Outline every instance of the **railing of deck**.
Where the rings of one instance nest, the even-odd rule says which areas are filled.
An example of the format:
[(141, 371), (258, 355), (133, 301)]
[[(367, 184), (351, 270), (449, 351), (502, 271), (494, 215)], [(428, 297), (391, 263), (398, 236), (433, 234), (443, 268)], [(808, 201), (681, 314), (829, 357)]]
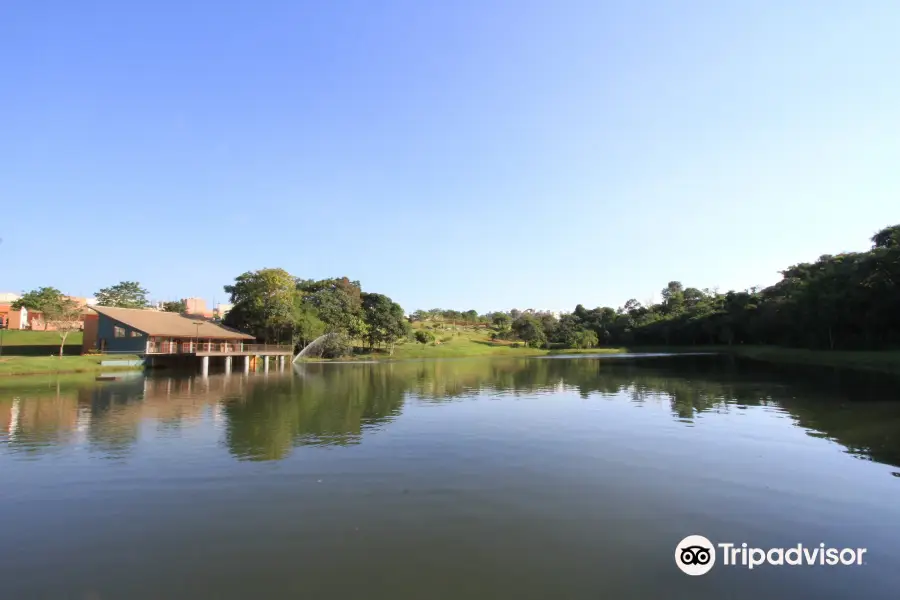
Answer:
[(275, 352), (292, 353), (293, 349), (291, 345), (259, 344), (252, 344), (237, 342), (225, 342), (167, 341), (163, 342), (148, 341), (146, 354), (183, 354), (206, 353), (218, 353), (225, 354), (232, 353)]

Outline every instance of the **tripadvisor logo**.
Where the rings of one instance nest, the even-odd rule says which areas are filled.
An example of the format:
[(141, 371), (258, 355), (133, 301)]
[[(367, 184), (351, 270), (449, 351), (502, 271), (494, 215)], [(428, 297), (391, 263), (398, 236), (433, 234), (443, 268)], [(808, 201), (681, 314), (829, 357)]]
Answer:
[(763, 565), (781, 566), (820, 565), (833, 566), (842, 565), (847, 566), (863, 564), (863, 556), (867, 552), (867, 548), (839, 548), (827, 547), (822, 543), (811, 547), (800, 544), (787, 548), (764, 548), (749, 547), (747, 543), (722, 543), (714, 544), (706, 537), (698, 535), (690, 535), (679, 542), (675, 550), (675, 562), (679, 569), (687, 575), (696, 576), (706, 574), (716, 564), (718, 555), (723, 566), (745, 567), (750, 570)]
[(693, 576), (706, 574), (716, 563), (716, 555), (714, 545), (705, 537), (698, 535), (691, 535), (680, 541), (675, 550), (675, 560), (678, 567), (686, 574)]

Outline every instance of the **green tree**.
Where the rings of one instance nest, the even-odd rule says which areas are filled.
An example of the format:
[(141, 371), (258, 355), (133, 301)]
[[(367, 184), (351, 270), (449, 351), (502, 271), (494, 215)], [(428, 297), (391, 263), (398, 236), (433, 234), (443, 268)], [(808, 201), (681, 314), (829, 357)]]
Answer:
[(426, 345), (431, 342), (435, 341), (435, 337), (432, 332), (423, 330), (418, 330), (415, 334), (415, 338), (417, 342)]
[(81, 317), (82, 308), (75, 301), (64, 295), (54, 287), (43, 287), (26, 293), (11, 306), (16, 309), (26, 308), (31, 311), (41, 313), (41, 317), (48, 329), (56, 330), (59, 334), (61, 339), (59, 354), (60, 359), (63, 355), (65, 342), (69, 334), (82, 328)]
[(577, 332), (575, 342), (573, 347), (586, 349), (596, 347), (599, 343), (597, 333), (590, 329), (585, 329)]
[(43, 311), (44, 307), (50, 304), (58, 303), (60, 298), (64, 297), (62, 293), (57, 289), (53, 287), (43, 287), (24, 293), (19, 299), (11, 303), (11, 307), (17, 311), (24, 307), (29, 310)]
[(299, 294), (295, 298), (292, 316), (292, 324), (293, 328), (292, 345), (297, 346), (304, 347), (318, 337), (324, 334), (326, 330), (325, 324), (319, 319), (315, 308), (303, 302)]
[(95, 294), (98, 305), (103, 306), (138, 309), (146, 308), (149, 304), (147, 298), (148, 291), (140, 286), (139, 282), (133, 281), (123, 281), (115, 285), (100, 290)]
[(183, 300), (179, 300), (177, 301), (167, 301), (162, 303), (162, 310), (166, 312), (185, 313), (187, 309), (186, 302)]
[(378, 344), (383, 344), (387, 346), (392, 356), (395, 342), (405, 335), (407, 330), (407, 324), (402, 307), (385, 295), (372, 293), (361, 293), (364, 318), (367, 326), (367, 338), (371, 348)]
[(531, 315), (526, 314), (521, 316), (513, 322), (512, 329), (518, 338), (525, 342), (528, 346), (536, 348), (544, 346), (547, 340), (541, 323), (538, 319)]
[(900, 225), (896, 225), (882, 229), (870, 239), (873, 242), (874, 248), (879, 249), (900, 248)]
[(353, 337), (364, 337), (367, 331), (367, 326), (363, 317), (362, 308), (361, 289), (358, 282), (349, 280), (345, 277), (317, 281), (307, 280), (298, 282), (297, 288), (303, 297), (303, 301), (315, 308), (319, 319), (326, 324), (326, 332), (338, 332), (345, 333)]
[(492, 323), (495, 328), (501, 333), (510, 329), (511, 324), (512, 320), (508, 314), (502, 313), (495, 313), (492, 319)]
[(662, 306), (666, 314), (675, 314), (681, 311), (685, 301), (683, 285), (677, 281), (672, 281), (667, 284), (667, 287), (662, 290), (661, 294), (663, 299)]
[(230, 301), (234, 306), (225, 317), (224, 324), (249, 333), (266, 342), (282, 342), (293, 341), (295, 309), (297, 291), (295, 278), (283, 269), (268, 268), (255, 271), (246, 272), (236, 278), (234, 284), (225, 286), (225, 291), (230, 294)]
[(352, 353), (352, 344), (350, 339), (346, 334), (340, 333), (334, 333), (324, 338), (322, 346), (322, 356), (325, 358), (339, 358), (347, 356)]

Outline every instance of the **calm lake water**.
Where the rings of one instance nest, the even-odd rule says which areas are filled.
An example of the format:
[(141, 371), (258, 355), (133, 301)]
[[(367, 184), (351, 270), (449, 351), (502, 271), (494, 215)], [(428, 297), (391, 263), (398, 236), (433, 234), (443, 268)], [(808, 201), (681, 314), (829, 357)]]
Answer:
[[(311, 364), (283, 373), (198, 377), (159, 374), (116, 382), (47, 379), (6, 381), (0, 388), (0, 593), (3, 598), (143, 599), (354, 598), (403, 599), (648, 598), (898, 598), (900, 585), (900, 397), (894, 382), (825, 371), (795, 372), (697, 356), (641, 359), (569, 358), (422, 361), (387, 364)], [(734, 567), (718, 564), (704, 577), (688, 577), (675, 566), (675, 545), (688, 534), (760, 548), (825, 545), (868, 549), (863, 565)]]

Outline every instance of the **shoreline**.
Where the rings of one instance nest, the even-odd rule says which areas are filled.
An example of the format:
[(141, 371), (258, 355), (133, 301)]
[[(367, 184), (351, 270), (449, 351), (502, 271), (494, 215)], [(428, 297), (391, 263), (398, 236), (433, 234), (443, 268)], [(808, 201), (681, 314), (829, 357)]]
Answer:
[(838, 368), (900, 375), (900, 350), (864, 351), (814, 350), (769, 346), (733, 346), (712, 345), (708, 346), (644, 346), (580, 349), (549, 349), (521, 348), (506, 352), (455, 353), (450, 355), (436, 351), (430, 357), (426, 347), (412, 357), (401, 353), (390, 356), (380, 353), (361, 354), (349, 359), (318, 359), (309, 362), (374, 362), (387, 362), (449, 358), (535, 357), (577, 355), (665, 354), (712, 354), (729, 355), (771, 364), (786, 364)]
[[(472, 351), (458, 347), (449, 352), (440, 346), (412, 347), (413, 352), (395, 352), (394, 356), (376, 352), (335, 359), (305, 359), (299, 362), (357, 363), (390, 362), (417, 360), (434, 360), (454, 358), (527, 358), (561, 356), (616, 356), (626, 354), (646, 355), (659, 354), (711, 354), (728, 355), (771, 364), (799, 365), (836, 368), (882, 373), (900, 376), (900, 351), (834, 351), (762, 346), (694, 346), (686, 347), (644, 346), (580, 349), (560, 349), (512, 348), (506, 344), (483, 348), (476, 348)], [(69, 375), (142, 370), (145, 366), (101, 365), (103, 361), (114, 360), (109, 355), (85, 355), (57, 357), (0, 356), (0, 382), (21, 377), (48, 375)], [(139, 356), (115, 356), (116, 360), (138, 360)]]
[(61, 358), (57, 356), (36, 356), (2, 355), (0, 359), (0, 381), (26, 376), (43, 375), (66, 375), (139, 370), (145, 367), (141, 365), (101, 365), (102, 361), (123, 360), (141, 360), (138, 355), (87, 355), (65, 356)]

